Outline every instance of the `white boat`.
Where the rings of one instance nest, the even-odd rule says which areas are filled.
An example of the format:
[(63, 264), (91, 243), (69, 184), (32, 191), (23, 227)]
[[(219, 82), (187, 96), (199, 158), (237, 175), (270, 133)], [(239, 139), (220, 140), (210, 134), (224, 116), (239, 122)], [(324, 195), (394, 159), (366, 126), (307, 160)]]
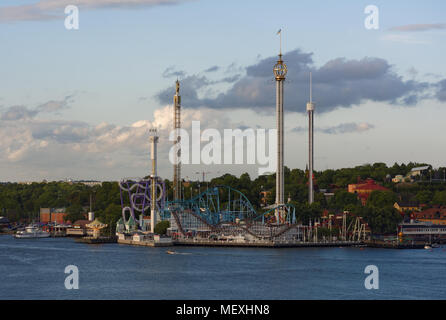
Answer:
[(424, 248), (425, 249), (429, 250), (433, 248), (429, 245), (425, 245)]
[(15, 235), (13, 236), (16, 238), (45, 238), (50, 237), (50, 233), (42, 230), (37, 227), (38, 226), (31, 225), (29, 226), (27, 226), (24, 231), (17, 231)]

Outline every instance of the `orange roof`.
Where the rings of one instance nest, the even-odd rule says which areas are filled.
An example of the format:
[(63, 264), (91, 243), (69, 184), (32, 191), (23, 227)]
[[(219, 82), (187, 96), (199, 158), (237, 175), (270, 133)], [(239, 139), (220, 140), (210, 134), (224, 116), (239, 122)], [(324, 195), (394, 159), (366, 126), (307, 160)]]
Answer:
[(359, 185), (356, 188), (356, 190), (373, 191), (377, 190), (384, 191), (388, 191), (389, 189), (382, 186), (378, 184), (373, 180), (368, 180), (367, 183)]

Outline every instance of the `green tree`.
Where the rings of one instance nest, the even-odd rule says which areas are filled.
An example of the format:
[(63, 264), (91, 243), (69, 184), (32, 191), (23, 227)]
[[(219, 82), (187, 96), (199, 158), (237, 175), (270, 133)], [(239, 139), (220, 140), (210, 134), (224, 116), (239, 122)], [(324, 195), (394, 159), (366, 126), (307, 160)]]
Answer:
[(71, 221), (72, 223), (78, 220), (80, 220), (85, 219), (85, 215), (83, 212), (83, 208), (78, 204), (73, 204), (67, 208), (67, 214), (65, 217), (65, 221)]
[(162, 235), (166, 234), (167, 230), (170, 226), (170, 222), (167, 220), (166, 220), (158, 222), (155, 226), (154, 231), (157, 234)]
[(359, 201), (357, 195), (353, 193), (351, 193), (345, 190), (340, 190), (336, 192), (335, 193), (334, 197), (330, 200), (329, 204), (330, 208), (337, 210), (346, 210), (347, 207), (352, 205), (354, 206), (359, 205)]
[(390, 191), (378, 191), (378, 190), (372, 192), (367, 200), (367, 206), (372, 207), (382, 208), (385, 207), (393, 207), (394, 203), (398, 200), (394, 192)]
[(427, 190), (422, 190), (418, 192), (415, 198), (421, 203), (423, 204), (427, 204), (431, 203), (432, 199), (433, 199), (433, 195), (431, 191)]
[(438, 205), (446, 205), (446, 191), (436, 191), (433, 197), (433, 201), (432, 199), (433, 204)]

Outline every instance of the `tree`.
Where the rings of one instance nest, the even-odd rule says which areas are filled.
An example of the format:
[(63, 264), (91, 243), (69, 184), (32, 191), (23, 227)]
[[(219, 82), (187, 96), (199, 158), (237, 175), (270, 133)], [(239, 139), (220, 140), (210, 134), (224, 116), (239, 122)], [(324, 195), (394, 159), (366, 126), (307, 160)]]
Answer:
[(67, 208), (67, 214), (65, 217), (65, 221), (67, 221), (76, 222), (74, 221), (85, 219), (85, 215), (84, 215), (82, 207), (78, 204), (74, 204)]
[(446, 191), (436, 191), (433, 197), (433, 201), (432, 199), (433, 204), (438, 205), (446, 205)]
[(367, 206), (372, 207), (382, 208), (387, 207), (393, 207), (394, 204), (397, 200), (396, 194), (391, 191), (378, 191), (378, 190), (372, 192), (367, 200)]
[(361, 215), (368, 223), (373, 233), (379, 234), (388, 233), (396, 233), (397, 228), (398, 224), (402, 221), (402, 217), (395, 208), (391, 207), (377, 208), (379, 207), (368, 207), (363, 208)]
[(424, 204), (428, 204), (432, 201), (433, 195), (431, 191), (427, 190), (422, 190), (418, 192), (415, 198), (421, 203)]
[(154, 230), (155, 234), (163, 235), (166, 234), (167, 230), (170, 226), (170, 222), (167, 220), (163, 220), (165, 221), (161, 221), (156, 224)]
[(97, 218), (102, 222), (108, 224), (107, 230), (105, 232), (112, 230), (115, 230), (116, 224), (116, 223), (119, 219), (120, 218), (122, 213), (121, 206), (113, 203), (112, 203), (107, 206), (105, 210), (99, 210), (96, 214)]
[(329, 203), (330, 208), (337, 210), (345, 210), (346, 208), (347, 207), (351, 205), (355, 206), (359, 204), (359, 201), (357, 195), (353, 193), (351, 193), (345, 190), (340, 190), (336, 192), (334, 196)]

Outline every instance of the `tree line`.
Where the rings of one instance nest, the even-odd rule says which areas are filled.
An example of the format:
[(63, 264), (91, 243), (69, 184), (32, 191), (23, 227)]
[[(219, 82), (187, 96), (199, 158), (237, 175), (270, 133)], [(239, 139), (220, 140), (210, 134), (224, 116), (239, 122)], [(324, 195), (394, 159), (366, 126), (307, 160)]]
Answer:
[[(320, 218), (325, 209), (334, 214), (347, 210), (365, 219), (375, 233), (394, 232), (402, 218), (392, 205), (397, 201), (422, 203), (428, 206), (439, 205), (446, 205), (446, 189), (444, 183), (430, 183), (431, 178), (439, 180), (443, 177), (444, 168), (430, 170), (430, 176), (414, 183), (394, 184), (390, 179), (396, 175), (406, 175), (412, 168), (429, 164), (412, 163), (406, 164), (395, 164), (390, 167), (383, 163), (368, 164), (349, 168), (314, 171), (315, 184), (319, 192), (315, 192), (315, 202), (308, 206), (308, 174), (305, 170), (285, 168), (285, 202), (288, 198), (295, 207), (298, 220), (304, 223)], [(5, 216), (12, 222), (24, 222), (38, 221), (40, 208), (67, 208), (67, 220), (74, 221), (85, 218), (90, 206), (90, 196), (92, 209), (100, 220), (112, 227), (121, 215), (119, 187), (118, 182), (104, 182), (100, 185), (91, 187), (80, 183), (50, 182), (26, 184), (9, 183), (0, 185), (0, 215)], [(227, 185), (242, 192), (249, 200), (258, 213), (262, 212), (261, 191), (267, 191), (267, 204), (273, 204), (275, 195), (275, 174), (263, 175), (253, 179), (245, 172), (239, 178), (228, 173), (206, 182), (194, 181), (183, 181), (183, 198), (188, 199), (195, 197), (209, 187), (220, 185)], [(365, 207), (361, 204), (357, 196), (347, 192), (347, 185), (370, 177), (390, 190), (386, 192), (373, 191)], [(172, 198), (171, 180), (165, 180), (168, 200)], [(327, 197), (322, 191), (334, 192), (333, 196)]]

